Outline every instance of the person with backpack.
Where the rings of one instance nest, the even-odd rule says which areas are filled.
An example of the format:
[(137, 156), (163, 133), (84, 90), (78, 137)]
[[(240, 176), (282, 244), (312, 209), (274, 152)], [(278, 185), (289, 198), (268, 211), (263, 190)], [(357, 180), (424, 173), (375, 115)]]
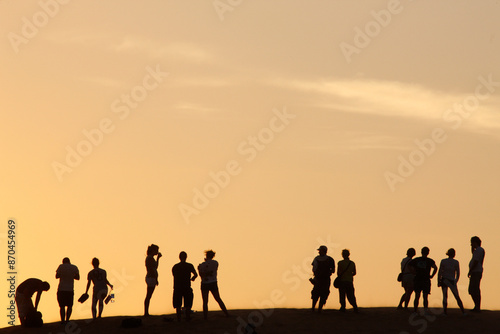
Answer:
[(401, 284), (405, 291), (400, 300), (399, 304), (397, 309), (402, 311), (404, 303), (404, 309), (407, 310), (408, 308), (409, 302), (414, 289), (414, 275), (411, 271), (408, 265), (409, 263), (416, 254), (415, 248), (409, 248), (406, 253), (407, 257), (404, 258), (401, 263)]
[(333, 258), (327, 255), (327, 246), (321, 245), (318, 249), (319, 255), (315, 257), (312, 263), (312, 270), (314, 274), (314, 278), (310, 280), (314, 286), (311, 292), (312, 306), (312, 310), (314, 313), (316, 305), (319, 299), (318, 312), (322, 312), (321, 311), (327, 300), (330, 293), (330, 287), (331, 281), (330, 277), (335, 271), (335, 262)]
[(356, 267), (354, 262), (349, 259), (350, 253), (349, 249), (344, 249), (341, 254), (344, 259), (338, 262), (337, 278), (339, 282), (338, 286), (339, 290), (339, 297), (341, 306), (340, 311), (345, 313), (346, 307), (346, 297), (350, 304), (352, 305), (355, 312), (358, 312), (358, 308), (355, 295), (355, 291), (353, 283), (353, 278), (356, 274)]

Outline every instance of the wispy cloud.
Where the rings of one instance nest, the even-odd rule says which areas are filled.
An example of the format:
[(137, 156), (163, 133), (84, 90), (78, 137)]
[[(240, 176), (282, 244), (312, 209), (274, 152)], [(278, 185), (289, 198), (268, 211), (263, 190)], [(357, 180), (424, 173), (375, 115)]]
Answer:
[[(471, 92), (457, 93), (451, 93), (436, 91), (417, 85), (391, 81), (362, 80), (360, 79), (352, 80), (308, 81), (294, 80), (272, 80), (269, 84), (311, 94), (311, 104), (322, 108), (327, 107), (335, 110), (391, 117), (401, 117), (445, 123), (444, 116), (446, 111), (453, 108), (456, 104), (460, 104), (469, 97), (474, 95), (475, 84), (471, 83)], [(500, 107), (500, 99), (493, 95), (486, 100), (482, 101), (478, 107), (463, 123), (463, 128), (472, 131), (483, 131), (489, 129), (500, 130), (500, 115), (497, 111)]]
[(212, 60), (212, 55), (208, 52), (197, 45), (185, 42), (186, 43), (167, 43), (149, 39), (142, 38), (137, 36), (127, 36), (122, 39), (120, 43), (111, 46), (111, 49), (120, 53), (126, 52), (145, 53), (149, 58), (156, 59), (173, 58), (179, 60), (194, 62), (206, 62)]

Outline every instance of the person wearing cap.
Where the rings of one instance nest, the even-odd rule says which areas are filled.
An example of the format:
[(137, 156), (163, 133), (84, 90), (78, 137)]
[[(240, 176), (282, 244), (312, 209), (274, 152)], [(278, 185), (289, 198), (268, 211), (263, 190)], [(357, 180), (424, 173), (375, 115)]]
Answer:
[(330, 293), (330, 287), (331, 281), (330, 277), (335, 271), (335, 262), (333, 258), (327, 255), (328, 250), (326, 246), (322, 245), (318, 248), (319, 255), (315, 257), (312, 263), (312, 270), (314, 274), (314, 278), (310, 280), (314, 286), (311, 292), (312, 306), (312, 310), (314, 313), (316, 305), (319, 299), (318, 312), (321, 312), (325, 304)]

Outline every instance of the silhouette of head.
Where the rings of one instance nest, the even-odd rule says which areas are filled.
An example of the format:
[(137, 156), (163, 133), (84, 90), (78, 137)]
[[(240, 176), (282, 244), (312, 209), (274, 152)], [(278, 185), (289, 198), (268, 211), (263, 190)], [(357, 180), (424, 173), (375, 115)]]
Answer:
[(63, 264), (70, 264), (70, 259), (67, 257), (65, 257), (62, 261)]
[(424, 257), (428, 255), (430, 251), (428, 247), (423, 247), (421, 251), (422, 256), (424, 256)]
[(343, 251), (342, 249), (342, 257), (345, 259), (349, 258), (350, 254), (350, 251), (348, 249), (344, 249)]
[(41, 286), (43, 291), (48, 291), (50, 288), (50, 284), (48, 282), (44, 281)]
[(180, 251), (179, 258), (180, 260), (184, 262), (185, 260), (186, 262), (187, 257), (187, 253), (183, 251), (181, 253)]
[(94, 268), (98, 268), (100, 263), (99, 260), (100, 259), (94, 258), (92, 260), (92, 266), (93, 264)]
[(410, 257), (412, 257), (416, 255), (416, 250), (413, 248), (409, 248), (407, 251), (406, 255)]
[(208, 250), (206, 251), (205, 252), (206, 258), (209, 259), (213, 259), (213, 257), (214, 257), (216, 253), (212, 250)]
[(471, 245), (475, 247), (481, 246), (481, 242), (482, 243), (480, 238), (476, 236), (475, 236), (471, 238)]
[(321, 245), (317, 250), (319, 251), (319, 254), (324, 255), (328, 254), (327, 253), (327, 249), (328, 250), (326, 246), (325, 245)]
[(154, 255), (158, 254), (159, 250), (159, 246), (154, 244), (150, 244), (152, 245), (148, 246), (147, 253), (148, 257), (150, 255)]
[(455, 249), (451, 248), (447, 251), (446, 256), (447, 254), (450, 258), (454, 258), (456, 254)]

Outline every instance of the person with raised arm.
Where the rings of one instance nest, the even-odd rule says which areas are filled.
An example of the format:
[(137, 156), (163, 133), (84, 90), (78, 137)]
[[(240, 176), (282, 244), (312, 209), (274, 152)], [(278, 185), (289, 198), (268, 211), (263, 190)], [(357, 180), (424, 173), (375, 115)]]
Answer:
[(149, 316), (149, 309), (150, 301), (156, 287), (159, 284), (158, 279), (158, 273), (159, 259), (163, 256), (159, 251), (159, 246), (153, 244), (148, 247), (147, 252), (147, 256), (145, 261), (146, 271), (147, 271), (145, 280), (147, 285), (147, 291), (146, 296), (144, 302), (144, 316)]
[(212, 250), (206, 250), (205, 253), (205, 261), (198, 265), (198, 271), (201, 278), (201, 290), (203, 302), (203, 312), (205, 321), (208, 317), (208, 303), (209, 293), (211, 292), (213, 296), (226, 316), (230, 316), (229, 315), (224, 303), (221, 298), (220, 295), (217, 282), (217, 278), (218, 262), (214, 260), (215, 252)]

